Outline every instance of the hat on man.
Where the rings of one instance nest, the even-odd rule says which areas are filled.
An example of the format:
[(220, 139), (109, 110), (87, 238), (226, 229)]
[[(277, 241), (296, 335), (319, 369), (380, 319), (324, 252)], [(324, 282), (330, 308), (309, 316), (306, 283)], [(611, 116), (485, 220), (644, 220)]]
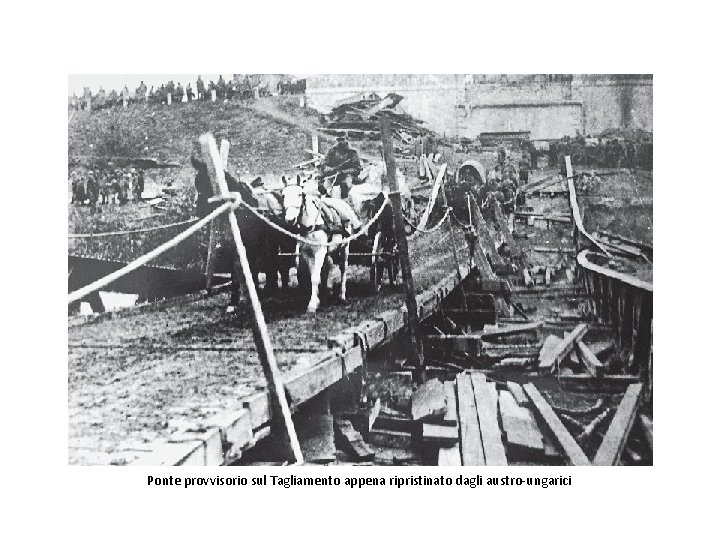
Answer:
[(251, 187), (256, 188), (262, 187), (264, 185), (263, 182), (262, 177), (258, 176), (255, 180), (252, 181), (251, 186)]

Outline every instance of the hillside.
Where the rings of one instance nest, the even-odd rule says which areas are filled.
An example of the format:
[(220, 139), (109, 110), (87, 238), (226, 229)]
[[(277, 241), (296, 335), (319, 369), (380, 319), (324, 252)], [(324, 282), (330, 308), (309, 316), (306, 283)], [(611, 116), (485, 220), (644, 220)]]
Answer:
[[(234, 174), (256, 176), (289, 172), (294, 164), (308, 158), (305, 149), (310, 147), (308, 134), (319, 121), (310, 111), (298, 108), (296, 101), (273, 97), (257, 109), (243, 102), (178, 104), (171, 106), (152, 105), (76, 112), (69, 121), (68, 132), (69, 171), (86, 171), (89, 166), (106, 167), (118, 158), (150, 158), (162, 163), (176, 163), (180, 168), (154, 168), (146, 170), (146, 191), (159, 192), (163, 187), (173, 186), (174, 192), (160, 211), (143, 202), (131, 202), (124, 206), (111, 205), (99, 206), (96, 210), (83, 206), (69, 205), (68, 233), (91, 233), (148, 228), (191, 218), (193, 209), (195, 172), (189, 161), (193, 141), (203, 132), (211, 131), (217, 139), (226, 138), (231, 142), (229, 165)], [(124, 261), (128, 261), (148, 251), (176, 234), (177, 230), (163, 230), (140, 235), (70, 240), (69, 253)], [(201, 265), (200, 249), (201, 235), (197, 235), (159, 260), (158, 264), (183, 267)]]

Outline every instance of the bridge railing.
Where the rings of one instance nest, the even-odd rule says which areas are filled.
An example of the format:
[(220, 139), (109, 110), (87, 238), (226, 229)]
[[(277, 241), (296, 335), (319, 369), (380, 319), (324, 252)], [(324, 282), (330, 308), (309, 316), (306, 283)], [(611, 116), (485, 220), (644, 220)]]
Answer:
[[(644, 383), (648, 398), (652, 396), (652, 339), (653, 317), (653, 289), (652, 284), (625, 273), (609, 268), (602, 263), (612, 258), (606, 249), (585, 230), (577, 201), (571, 165), (569, 156), (565, 158), (568, 174), (569, 201), (573, 217), (573, 236), (577, 254), (577, 277), (592, 300), (594, 314), (597, 320), (609, 325), (612, 330), (614, 339), (622, 354), (627, 354), (627, 361), (623, 367), (629, 373), (638, 375)], [(602, 251), (604, 255), (587, 249), (583, 249), (583, 238)]]

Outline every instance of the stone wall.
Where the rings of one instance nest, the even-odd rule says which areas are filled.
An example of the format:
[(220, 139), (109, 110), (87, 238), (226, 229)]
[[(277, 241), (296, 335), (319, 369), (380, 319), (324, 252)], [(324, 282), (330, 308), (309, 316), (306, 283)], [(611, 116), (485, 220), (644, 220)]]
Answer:
[(579, 132), (594, 135), (608, 128), (629, 127), (652, 131), (652, 77), (626, 75), (315, 75), (307, 76), (307, 90), (308, 104), (324, 112), (329, 111), (339, 100), (367, 95), (374, 92), (382, 96), (392, 91), (404, 96), (401, 106), (406, 112), (427, 123), (428, 127), (441, 134), (474, 138), (481, 132), (500, 131), (531, 131), (531, 138), (555, 138)]

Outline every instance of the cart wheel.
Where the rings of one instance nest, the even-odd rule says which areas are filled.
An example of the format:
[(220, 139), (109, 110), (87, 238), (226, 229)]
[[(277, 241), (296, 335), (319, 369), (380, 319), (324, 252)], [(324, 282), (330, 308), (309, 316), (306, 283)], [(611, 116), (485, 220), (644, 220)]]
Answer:
[(373, 254), (370, 258), (370, 281), (372, 285), (373, 292), (377, 293), (379, 290), (381, 285), (382, 275), (381, 257), (375, 254), (379, 252), (380, 248), (381, 233), (377, 232), (374, 237), (372, 249)]

